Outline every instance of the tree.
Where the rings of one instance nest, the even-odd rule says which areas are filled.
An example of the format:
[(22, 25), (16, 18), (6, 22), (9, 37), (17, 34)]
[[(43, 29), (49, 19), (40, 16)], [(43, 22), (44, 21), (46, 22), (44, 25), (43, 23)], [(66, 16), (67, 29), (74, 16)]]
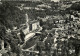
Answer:
[(25, 23), (26, 21), (25, 14), (26, 12), (22, 10), (23, 11), (20, 10), (16, 7), (14, 7), (16, 6), (11, 3), (13, 2), (2, 2), (2, 4), (0, 6), (0, 39), (6, 41), (4, 42), (8, 42), (10, 45), (12, 53), (13, 52), (19, 54), (21, 53), (21, 50), (19, 46), (17, 45), (19, 44), (18, 40), (19, 40), (16, 35), (15, 33), (13, 36), (13, 34), (6, 31), (8, 29), (13, 30), (13, 27), (18, 26), (16, 27), (20, 28), (20, 25)]
[(7, 2), (3, 2), (3, 3), (0, 7), (0, 12), (1, 10), (0, 14), (1, 18), (0, 16), (0, 21), (4, 26), (5, 24), (6, 28), (10, 28), (11, 29), (15, 26), (19, 27), (21, 23), (22, 24), (26, 22), (25, 15), (26, 12), (24, 11), (22, 11), (13, 5), (11, 5), (12, 3)]
[(80, 2), (78, 3), (71, 4), (73, 5), (65, 10), (73, 10), (80, 11)]

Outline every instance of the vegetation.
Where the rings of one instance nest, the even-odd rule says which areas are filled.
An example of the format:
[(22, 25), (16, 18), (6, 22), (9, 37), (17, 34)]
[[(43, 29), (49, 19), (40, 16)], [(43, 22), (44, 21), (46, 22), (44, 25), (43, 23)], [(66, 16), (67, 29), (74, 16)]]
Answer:
[(1, 4), (0, 7), (0, 23), (6, 27), (7, 28), (13, 29), (11, 28), (15, 26), (19, 27), (21, 23), (22, 25), (24, 23), (26, 19), (25, 18), (24, 12), (19, 10), (18, 8), (14, 6), (7, 2), (3, 2), (2, 6)]
[(80, 11), (80, 2), (79, 2), (72, 4), (72, 6), (71, 7), (66, 9), (67, 10), (71, 10)]
[(25, 23), (26, 22), (25, 15), (25, 11), (22, 10), (22, 11), (15, 6), (10, 2), (2, 2), (2, 4), (0, 6), (0, 39), (4, 40), (5, 44), (7, 41), (9, 43), (11, 47), (11, 51), (15, 53), (20, 54), (21, 51), (20, 50), (19, 45), (18, 47), (19, 41), (19, 40), (16, 33), (15, 32), (11, 33), (13, 32), (10, 33), (6, 33), (8, 32), (5, 30), (11, 29), (9, 30), (13, 30), (13, 26), (14, 27), (20, 28), (20, 25)]

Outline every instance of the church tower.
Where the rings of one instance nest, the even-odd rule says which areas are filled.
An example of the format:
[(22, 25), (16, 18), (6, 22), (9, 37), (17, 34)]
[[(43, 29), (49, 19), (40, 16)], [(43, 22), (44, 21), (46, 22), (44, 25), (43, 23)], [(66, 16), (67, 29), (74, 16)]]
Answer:
[(25, 14), (26, 20), (26, 27), (23, 31), (25, 35), (28, 33), (29, 33), (29, 23), (28, 14), (27, 13)]
[(28, 14), (26, 12), (25, 16), (26, 14), (26, 25), (29, 26), (28, 22), (29, 24)]

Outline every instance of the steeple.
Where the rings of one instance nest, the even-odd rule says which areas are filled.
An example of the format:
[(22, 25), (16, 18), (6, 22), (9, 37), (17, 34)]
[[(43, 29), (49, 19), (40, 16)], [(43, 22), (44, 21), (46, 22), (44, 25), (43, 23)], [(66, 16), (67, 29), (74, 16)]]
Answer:
[(30, 21), (28, 19), (28, 14), (26, 12), (25, 16), (26, 14), (26, 22)]
[(26, 25), (29, 26), (28, 22), (29, 23), (28, 13), (27, 15), (27, 13), (25, 14), (26, 18)]

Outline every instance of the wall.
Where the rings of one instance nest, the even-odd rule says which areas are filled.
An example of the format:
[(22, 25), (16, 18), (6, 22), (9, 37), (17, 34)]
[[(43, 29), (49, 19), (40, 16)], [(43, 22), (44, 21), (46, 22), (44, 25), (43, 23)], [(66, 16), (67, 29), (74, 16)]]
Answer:
[(39, 22), (33, 22), (35, 23), (31, 23), (29, 27), (29, 30), (32, 31), (37, 30), (40, 26)]

